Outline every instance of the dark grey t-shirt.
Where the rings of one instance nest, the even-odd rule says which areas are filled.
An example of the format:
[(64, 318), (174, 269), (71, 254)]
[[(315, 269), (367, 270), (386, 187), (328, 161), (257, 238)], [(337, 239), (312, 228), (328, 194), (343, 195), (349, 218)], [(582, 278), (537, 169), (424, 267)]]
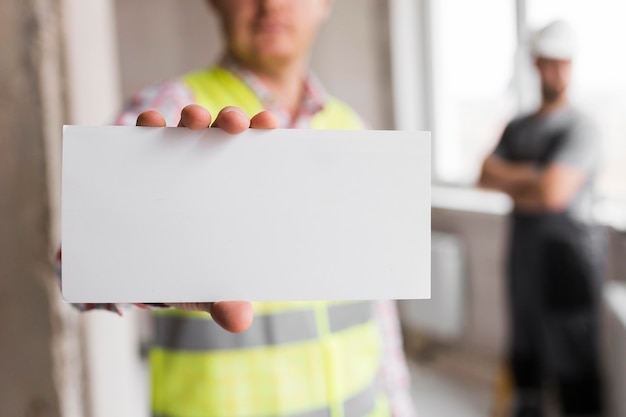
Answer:
[(590, 119), (575, 109), (568, 107), (548, 116), (540, 117), (535, 114), (523, 116), (512, 121), (506, 128), (495, 150), (494, 154), (508, 161), (534, 163), (541, 169), (552, 163), (559, 163), (571, 166), (587, 173), (587, 181), (570, 206), (568, 210), (572, 215), (581, 220), (590, 220), (590, 216), (592, 197), (592, 185), (601, 155), (601, 141), (599, 132)]

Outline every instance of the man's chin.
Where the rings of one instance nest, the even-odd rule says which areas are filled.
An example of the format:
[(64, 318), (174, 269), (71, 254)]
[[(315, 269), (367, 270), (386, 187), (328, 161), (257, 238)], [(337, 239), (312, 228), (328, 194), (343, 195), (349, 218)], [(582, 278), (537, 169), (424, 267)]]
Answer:
[(257, 51), (255, 55), (255, 60), (257, 65), (268, 69), (273, 68), (273, 69), (282, 67), (290, 63), (295, 59), (295, 55), (291, 51), (284, 48), (266, 48)]
[(565, 94), (567, 88), (557, 89), (543, 88), (542, 91), (542, 96), (544, 101), (550, 103), (557, 101)]

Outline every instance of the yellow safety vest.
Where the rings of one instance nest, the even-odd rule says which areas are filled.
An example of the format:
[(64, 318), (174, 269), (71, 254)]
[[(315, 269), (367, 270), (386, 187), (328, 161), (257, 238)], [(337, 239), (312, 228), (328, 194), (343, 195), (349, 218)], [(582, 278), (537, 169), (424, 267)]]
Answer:
[[(152, 380), (152, 408), (154, 417), (269, 417), (278, 416), (301, 417), (382, 417), (390, 415), (388, 400), (376, 384), (380, 367), (381, 347), (380, 332), (374, 319), (372, 302), (317, 302), (288, 302), (254, 303), (255, 319), (250, 329), (241, 334), (232, 334), (220, 328), (207, 314), (167, 310), (155, 312), (155, 342), (150, 353)], [(182, 80), (191, 88), (197, 103), (207, 108), (214, 116), (221, 108), (231, 105), (239, 106), (251, 116), (263, 110), (262, 104), (246, 85), (226, 70), (218, 67), (185, 75)], [(312, 118), (312, 127), (319, 129), (359, 129), (363, 126), (354, 111), (338, 100), (330, 98), (323, 109)]]

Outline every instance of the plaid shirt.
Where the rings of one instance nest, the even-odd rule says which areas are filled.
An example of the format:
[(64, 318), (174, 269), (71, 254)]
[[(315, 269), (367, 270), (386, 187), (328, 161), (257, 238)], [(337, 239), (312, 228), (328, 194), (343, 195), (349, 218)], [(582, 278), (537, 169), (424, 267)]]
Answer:
[[(382, 363), (379, 381), (381, 387), (389, 396), (393, 417), (414, 417), (415, 413), (409, 390), (410, 384), (408, 368), (404, 354), (397, 310), (394, 301), (376, 301), (376, 317), (381, 331), (383, 343)], [(225, 58), (220, 64), (244, 82), (257, 96), (265, 108), (278, 116), (280, 128), (310, 128), (311, 119), (318, 112), (322, 110), (329, 96), (321, 84), (313, 74), (309, 73), (303, 80), (305, 90), (299, 112), (295, 117), (275, 100), (269, 90), (258, 77), (231, 58)], [(191, 90), (181, 80), (174, 80), (150, 86), (138, 92), (128, 103), (116, 120), (116, 125), (134, 125), (139, 114), (148, 110), (157, 110), (163, 115), (168, 126), (174, 126), (178, 124), (182, 108), (196, 101)], [(121, 306), (116, 304), (79, 304), (75, 306), (84, 312), (94, 309), (104, 309), (122, 314)], [(158, 308), (167, 307), (163, 304), (133, 304), (139, 308)], [(57, 267), (58, 275), (61, 278), (61, 253), (59, 250)]]

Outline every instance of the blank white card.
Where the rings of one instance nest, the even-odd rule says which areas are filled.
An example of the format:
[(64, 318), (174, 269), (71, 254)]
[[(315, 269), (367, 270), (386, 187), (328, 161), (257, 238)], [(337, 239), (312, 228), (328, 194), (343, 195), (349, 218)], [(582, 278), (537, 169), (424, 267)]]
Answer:
[(255, 130), (232, 136), (219, 129), (190, 130), (179, 128), (107, 127), (64, 126), (63, 144), (62, 223), (63, 255), (63, 296), (69, 302), (180, 302), (234, 300), (272, 301), (430, 298), (430, 134), (425, 132), (369, 131)]

